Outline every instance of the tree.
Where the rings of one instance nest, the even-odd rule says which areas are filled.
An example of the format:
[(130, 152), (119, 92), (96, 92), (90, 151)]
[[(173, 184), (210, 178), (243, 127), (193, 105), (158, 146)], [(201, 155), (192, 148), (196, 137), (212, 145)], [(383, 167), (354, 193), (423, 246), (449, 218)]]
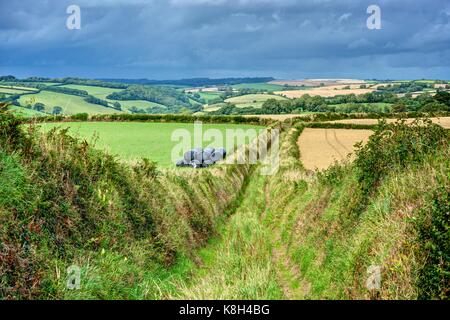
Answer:
[(121, 104), (120, 103), (116, 101), (116, 102), (113, 103), (113, 108), (120, 111), (121, 110), (122, 110)]
[(141, 109), (135, 106), (133, 106), (129, 109), (131, 113), (136, 114), (144, 114), (147, 112), (143, 109)]
[(450, 107), (445, 104), (438, 102), (433, 102), (425, 105), (420, 109), (420, 111), (425, 112), (434, 112), (445, 111), (449, 111), (450, 109)]
[(443, 91), (438, 91), (436, 95), (434, 97), (435, 100), (440, 103), (445, 105), (450, 106), (450, 93)]
[(33, 107), (33, 109), (40, 112), (44, 112), (45, 110), (45, 105), (42, 103), (36, 103)]
[(402, 103), (399, 103), (392, 106), (392, 112), (396, 113), (405, 112), (407, 111), (407, 107), (406, 105)]
[(54, 106), (53, 109), (52, 114), (54, 115), (58, 115), (62, 114), (63, 109), (61, 108), (63, 107), (58, 106)]

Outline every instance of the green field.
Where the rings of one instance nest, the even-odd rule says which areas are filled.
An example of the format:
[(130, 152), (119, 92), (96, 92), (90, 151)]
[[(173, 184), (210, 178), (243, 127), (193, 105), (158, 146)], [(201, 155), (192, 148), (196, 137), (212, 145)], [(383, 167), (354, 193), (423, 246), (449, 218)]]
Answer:
[(157, 103), (141, 100), (132, 100), (122, 101), (107, 99), (106, 97), (112, 93), (122, 91), (122, 89), (118, 89), (101, 87), (80, 85), (65, 85), (62, 87), (87, 91), (90, 95), (94, 96), (100, 99), (106, 100), (111, 103), (119, 102), (123, 108), (128, 109), (132, 107), (136, 107), (140, 109), (145, 109), (154, 107), (158, 106), (159, 107), (165, 107), (162, 105)]
[(0, 93), (3, 94), (21, 94), (37, 91), (37, 89), (21, 87), (5, 86), (0, 86)]
[(114, 93), (115, 92), (122, 91), (122, 89), (118, 89), (101, 87), (92, 86), (78, 85), (74, 85), (70, 84), (72, 85), (63, 85), (62, 87), (68, 88), (72, 89), (83, 90), (87, 92), (91, 95), (100, 99), (106, 100), (106, 97), (110, 94)]
[(208, 111), (209, 112), (218, 110), (222, 107), (227, 106), (227, 103), (216, 103), (218, 104), (206, 105), (204, 107), (203, 106), (204, 110), (204, 111)]
[(38, 84), (40, 84), (50, 86), (60, 85), (62, 83), (54, 82), (38, 82)]
[(212, 100), (214, 100), (220, 97), (222, 93), (220, 92), (198, 92), (198, 93), (202, 99), (204, 99), (207, 103)]
[(238, 107), (253, 107), (257, 108), (262, 106), (264, 102), (270, 99), (282, 100), (286, 100), (288, 99), (280, 96), (267, 94), (248, 94), (250, 95), (246, 95), (230, 98), (224, 101), (234, 104)]
[[(69, 127), (72, 134), (88, 141), (98, 138), (94, 145), (98, 148), (105, 150), (127, 161), (134, 161), (143, 158), (147, 158), (158, 163), (160, 166), (167, 167), (173, 166), (171, 159), (171, 152), (178, 142), (171, 142), (171, 134), (177, 129), (187, 129), (193, 137), (193, 124), (179, 123), (151, 123), (129, 122), (75, 122), (73, 123), (46, 123), (41, 125), (45, 131), (55, 127), (65, 128)], [(225, 129), (238, 129), (236, 128), (248, 129), (252, 128), (257, 129), (263, 127), (244, 125), (222, 124), (204, 124), (203, 131), (210, 129), (218, 129), (225, 135)], [(209, 143), (205, 142), (203, 146), (207, 146)], [(216, 147), (226, 147), (221, 145)]]
[(25, 108), (12, 105), (12, 106), (7, 107), (14, 112), (14, 114), (25, 117), (31, 117), (42, 116), (46, 116), (46, 114), (35, 110)]
[(63, 110), (63, 114), (75, 114), (79, 113), (98, 114), (105, 114), (118, 113), (115, 110), (98, 105), (87, 103), (82, 97), (53, 92), (45, 91), (36, 94), (32, 94), (20, 97), (19, 101), (22, 106), (24, 106), (28, 104), (43, 103), (46, 107), (45, 111), (51, 113), (54, 106), (60, 106)]

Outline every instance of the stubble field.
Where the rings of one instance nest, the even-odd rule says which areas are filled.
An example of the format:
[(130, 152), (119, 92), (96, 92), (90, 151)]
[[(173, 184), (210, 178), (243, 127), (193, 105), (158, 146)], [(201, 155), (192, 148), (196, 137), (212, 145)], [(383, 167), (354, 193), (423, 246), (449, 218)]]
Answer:
[(298, 142), (301, 157), (301, 161), (307, 170), (326, 169), (336, 161), (341, 161), (346, 159), (349, 154), (353, 154), (355, 144), (361, 141), (365, 143), (373, 132), (370, 130), (333, 129), (324, 129), (306, 128), (299, 137)]

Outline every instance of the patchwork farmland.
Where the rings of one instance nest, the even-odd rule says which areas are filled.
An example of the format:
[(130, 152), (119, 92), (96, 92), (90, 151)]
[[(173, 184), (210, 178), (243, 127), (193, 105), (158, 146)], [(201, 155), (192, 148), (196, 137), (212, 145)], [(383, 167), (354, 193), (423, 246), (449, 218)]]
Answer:
[(299, 98), (304, 95), (317, 96), (328, 98), (328, 97), (332, 97), (340, 95), (347, 95), (352, 94), (359, 95), (367, 93), (372, 93), (377, 89), (371, 88), (361, 88), (361, 85), (333, 85), (331, 86), (327, 86), (321, 87), (305, 90), (300, 90), (278, 91), (274, 92), (275, 94), (283, 96), (289, 98)]
[[(185, 88), (197, 87), (198, 78), (187, 86), (134, 84), (77, 79), (51, 79), (40, 82), (18, 82), (5, 86), (14, 92), (0, 94), (5, 103), (0, 106), (0, 213), (9, 229), (0, 229), (0, 235), (18, 255), (34, 262), (23, 269), (18, 259), (0, 259), (1, 284), (7, 289), (0, 292), (14, 299), (342, 299), (372, 299), (374, 293), (365, 289), (366, 270), (376, 263), (385, 271), (377, 299), (439, 298), (447, 293), (434, 286), (449, 276), (431, 257), (443, 262), (446, 242), (433, 242), (434, 250), (417, 234), (429, 232), (428, 225), (418, 223), (448, 211), (449, 134), (448, 95), (445, 85), (434, 94), (427, 91), (435, 82), (390, 83), (325, 81), (324, 85), (311, 82), (237, 84), (204, 86), (205, 91), (184, 92)], [(230, 129), (278, 129), (280, 145), (269, 143), (278, 160), (269, 175), (263, 173), (267, 162), (236, 164), (219, 163), (207, 168), (175, 168), (174, 160), (180, 160), (185, 151), (198, 146), (229, 147), (218, 141), (204, 141), (179, 148), (177, 156), (171, 153), (180, 140), (172, 141), (172, 136), (178, 129), (193, 137), (193, 122), (204, 121), (203, 131), (210, 129), (223, 133)], [(67, 279), (59, 274), (72, 265), (74, 260), (82, 268), (83, 284), (79, 290), (67, 290)], [(271, 93), (276, 87), (286, 92), (324, 90), (346, 94), (327, 97), (318, 95), (289, 98)], [(396, 121), (395, 118), (429, 116), (435, 124)], [(30, 252), (23, 244), (24, 225), (29, 232)], [(376, 127), (378, 117), (389, 117), (386, 125)], [(416, 92), (419, 87), (425, 91), (416, 98), (404, 91)], [(358, 95), (348, 94), (354, 90), (374, 91)], [(54, 106), (61, 106), (61, 113), (54, 114)], [(428, 268), (435, 270), (433, 277), (429, 277)], [(355, 144), (360, 142), (360, 148), (355, 153)], [(246, 140), (239, 144), (245, 150)]]

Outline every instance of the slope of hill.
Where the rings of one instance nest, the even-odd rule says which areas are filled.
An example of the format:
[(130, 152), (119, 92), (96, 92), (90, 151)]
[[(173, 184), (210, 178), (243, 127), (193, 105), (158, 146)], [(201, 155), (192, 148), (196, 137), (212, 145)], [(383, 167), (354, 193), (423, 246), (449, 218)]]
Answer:
[[(64, 130), (41, 134), (28, 125), (25, 133), (19, 120), (6, 113), (0, 113), (0, 274), (0, 297), (7, 298), (158, 299), (162, 298), (335, 299), (449, 299), (449, 247), (450, 151), (448, 131), (430, 122), (379, 124), (365, 146), (359, 148), (354, 162), (336, 166), (317, 174), (308, 173), (300, 162), (297, 140), (305, 125), (301, 122), (283, 125), (279, 172), (272, 176), (263, 176), (250, 165), (221, 165), (202, 171), (180, 170), (160, 170), (147, 160), (131, 165), (122, 164), (113, 157), (91, 148), (87, 142), (74, 139)], [(81, 272), (82, 285), (79, 290), (68, 290), (68, 266)], [(371, 282), (372, 271), (381, 275), (381, 282)]]
[(37, 103), (43, 104), (47, 113), (52, 113), (54, 107), (57, 106), (61, 107), (64, 114), (75, 114), (79, 113), (98, 114), (106, 114), (113, 113), (118, 111), (99, 105), (86, 102), (83, 97), (68, 94), (46, 91), (41, 91), (39, 93), (21, 96), (18, 100), (22, 106), (33, 105)]
[[(449, 284), (450, 258), (449, 254), (450, 208), (450, 149), (448, 132), (436, 125), (417, 123), (410, 125), (397, 123), (378, 127), (365, 147), (360, 147), (354, 164), (337, 165), (313, 178), (307, 175), (299, 162), (299, 152), (295, 145), (302, 128), (293, 129), (285, 141), (285, 161), (277, 175), (270, 179), (270, 222), (276, 226), (277, 244), (280, 248), (280, 258), (286, 266), (281, 276), (287, 290), (297, 298), (318, 299), (449, 299)], [(370, 277), (374, 270), (380, 274), (381, 282), (370, 290)]]
[[(26, 131), (20, 127), (21, 122), (10, 114), (0, 113), (0, 246), (0, 299), (59, 298), (70, 297), (87, 298), (159, 298), (162, 290), (170, 290), (176, 271), (175, 267), (168, 272), (169, 267), (180, 263), (193, 255), (195, 248), (203, 244), (217, 229), (218, 222), (236, 198), (250, 171), (250, 166), (215, 167), (213, 173), (209, 171), (195, 171), (161, 172), (145, 159), (132, 167), (121, 164), (113, 157), (93, 149), (85, 142), (78, 141), (63, 131), (52, 131), (42, 136), (30, 128)], [(66, 269), (71, 266), (80, 267), (83, 280), (83, 290), (72, 292), (67, 289)]]

